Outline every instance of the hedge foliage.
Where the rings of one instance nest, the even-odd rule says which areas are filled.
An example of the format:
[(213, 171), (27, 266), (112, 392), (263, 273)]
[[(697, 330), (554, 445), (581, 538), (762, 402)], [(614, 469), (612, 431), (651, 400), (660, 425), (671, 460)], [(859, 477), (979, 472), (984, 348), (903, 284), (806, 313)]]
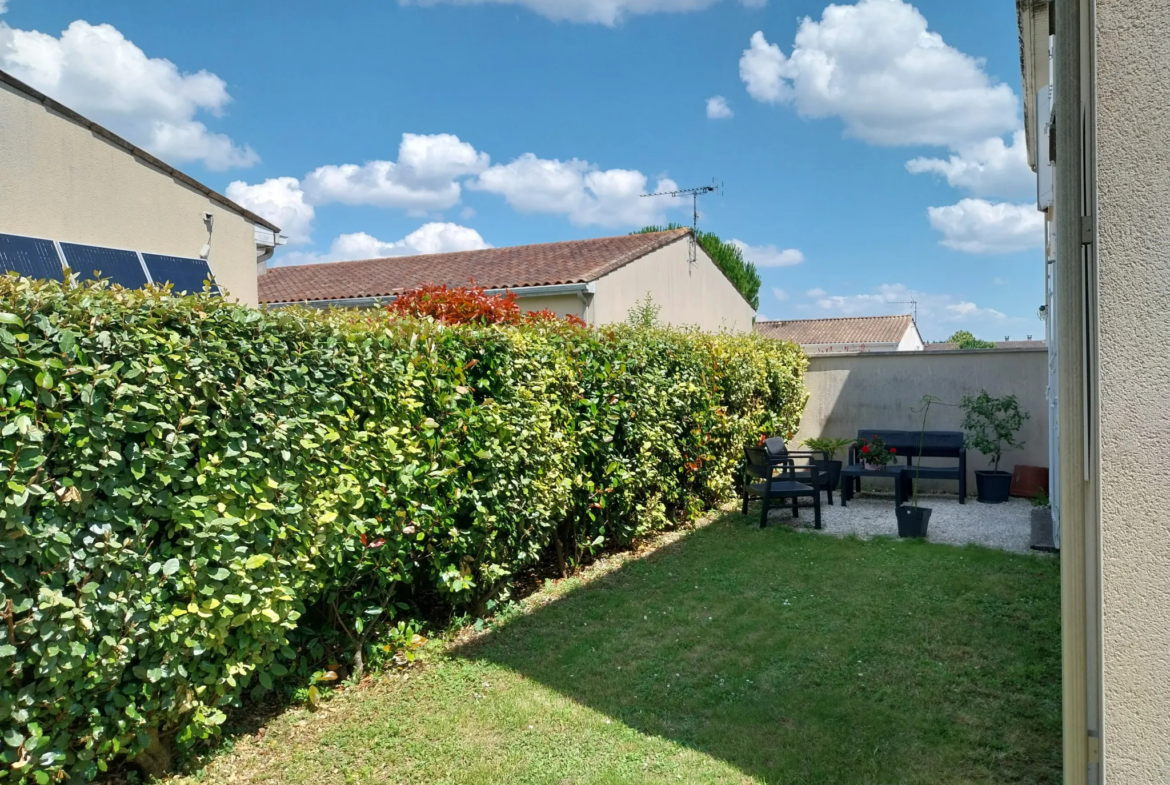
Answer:
[(553, 322), (507, 327), (453, 327), (375, 312), (260, 311), (212, 298), (0, 278), (0, 459), (7, 468), (0, 535), (0, 779), (92, 779), (113, 757), (141, 752), (155, 733), (182, 742), (212, 734), (228, 706), (308, 673), (333, 658), (357, 651), (420, 607), (479, 610), (506, 595), (517, 572), (559, 556), (565, 564), (693, 515), (732, 491), (733, 471), (746, 442), (795, 429), (803, 406), (804, 357), (797, 347), (763, 339), (629, 328), (590, 330)]

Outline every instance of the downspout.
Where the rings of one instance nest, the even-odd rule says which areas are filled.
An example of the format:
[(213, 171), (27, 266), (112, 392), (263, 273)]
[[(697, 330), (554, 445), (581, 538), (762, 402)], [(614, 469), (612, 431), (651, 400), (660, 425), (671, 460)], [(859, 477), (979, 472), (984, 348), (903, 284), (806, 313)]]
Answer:
[(592, 307), (596, 288), (596, 282), (589, 282), (584, 289), (577, 292), (578, 298), (582, 305), (582, 319), (588, 326), (594, 326)]

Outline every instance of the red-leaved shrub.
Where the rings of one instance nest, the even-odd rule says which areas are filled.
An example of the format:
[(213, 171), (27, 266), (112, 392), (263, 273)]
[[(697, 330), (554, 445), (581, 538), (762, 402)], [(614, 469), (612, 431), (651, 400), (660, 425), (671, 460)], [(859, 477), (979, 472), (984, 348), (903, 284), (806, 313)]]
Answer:
[[(557, 321), (561, 318), (551, 309), (525, 313), (517, 303), (517, 297), (511, 290), (501, 294), (490, 294), (482, 287), (473, 285), (453, 288), (444, 285), (425, 285), (400, 296), (386, 308), (391, 314), (418, 317), (430, 317), (447, 324), (519, 324), (527, 322)], [(585, 322), (573, 315), (566, 315), (564, 321), (575, 326), (585, 327)]]

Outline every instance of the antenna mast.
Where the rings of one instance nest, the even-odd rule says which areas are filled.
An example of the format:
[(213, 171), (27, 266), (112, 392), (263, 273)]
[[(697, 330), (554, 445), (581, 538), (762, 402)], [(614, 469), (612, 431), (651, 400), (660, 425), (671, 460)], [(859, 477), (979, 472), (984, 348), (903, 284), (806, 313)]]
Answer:
[(914, 299), (906, 301), (887, 301), (888, 304), (904, 304), (911, 305), (913, 313), (913, 319), (917, 325), (917, 308), (918, 302)]
[(688, 263), (692, 266), (697, 263), (697, 237), (698, 203), (699, 196), (714, 193), (722, 194), (722, 182), (717, 183), (713, 180), (712, 185), (688, 189), (683, 189), (666, 192), (660, 192), (649, 194), (643, 194), (642, 198), (665, 196), (679, 198), (691, 196), (693, 201), (693, 219), (691, 240)]

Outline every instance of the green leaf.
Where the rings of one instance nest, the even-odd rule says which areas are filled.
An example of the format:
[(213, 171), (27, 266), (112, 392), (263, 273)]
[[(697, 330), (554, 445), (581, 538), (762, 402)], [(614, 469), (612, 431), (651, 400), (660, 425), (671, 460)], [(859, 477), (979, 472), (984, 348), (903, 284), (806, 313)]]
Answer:
[(7, 745), (14, 748), (18, 748), (25, 742), (25, 737), (14, 728), (9, 728), (4, 733), (3, 739)]
[(0, 312), (0, 324), (5, 324), (23, 327), (24, 323), (19, 317), (14, 314), (6, 312)]
[(162, 572), (165, 576), (170, 577), (179, 571), (181, 565), (177, 558), (171, 558), (162, 565)]
[(268, 672), (263, 671), (259, 671), (259, 680), (265, 689), (272, 689), (273, 685), (273, 681), (271, 677)]
[(14, 657), (17, 655), (17, 651), (15, 647), (9, 644), (0, 644), (0, 657)]

